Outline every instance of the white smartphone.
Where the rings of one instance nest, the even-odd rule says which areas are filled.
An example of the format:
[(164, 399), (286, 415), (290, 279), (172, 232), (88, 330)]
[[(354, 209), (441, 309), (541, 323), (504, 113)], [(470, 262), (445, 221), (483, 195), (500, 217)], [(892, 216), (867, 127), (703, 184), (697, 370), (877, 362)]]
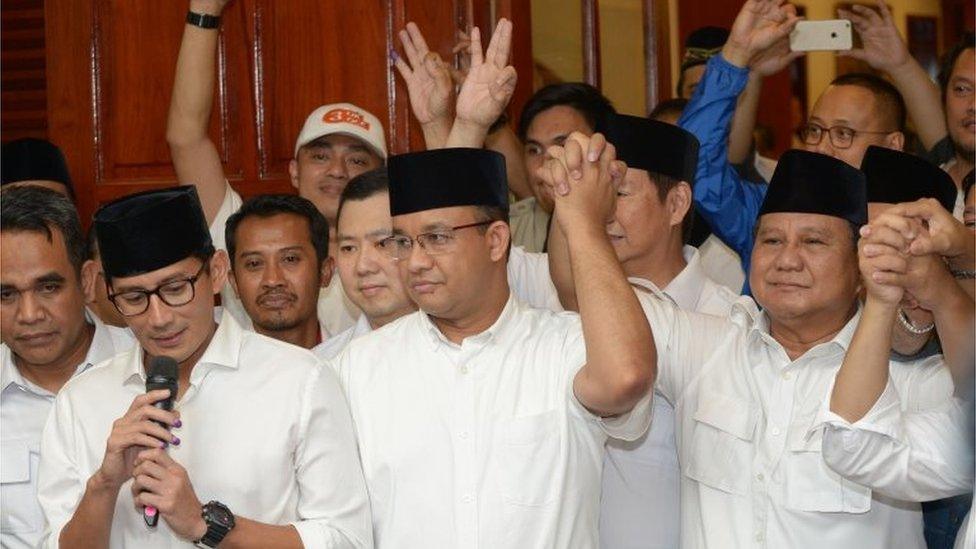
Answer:
[(790, 35), (790, 51), (827, 51), (850, 50), (853, 44), (851, 24), (850, 20), (840, 19), (839, 20), (799, 21)]

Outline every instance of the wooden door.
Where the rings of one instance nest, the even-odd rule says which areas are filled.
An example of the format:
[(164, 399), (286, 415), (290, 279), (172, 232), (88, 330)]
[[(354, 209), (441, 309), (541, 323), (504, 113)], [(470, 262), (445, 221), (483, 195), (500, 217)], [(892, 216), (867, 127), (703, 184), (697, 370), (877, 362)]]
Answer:
[[(491, 20), (527, 12), (527, 0), (372, 0), (341, 1), (303, 0), (236, 0), (223, 13), (218, 60), (219, 74), (211, 125), (211, 137), (219, 149), (230, 183), (245, 196), (263, 192), (290, 192), (287, 169), (297, 135), (308, 113), (321, 104), (348, 100), (369, 110), (382, 119), (392, 153), (423, 147), (421, 135), (411, 118), (406, 90), (391, 69), (390, 50), (399, 46), (395, 33), (409, 21), (418, 22), (431, 46), (448, 60), (457, 29), (467, 26), (474, 13), (491, 14)], [(45, 17), (47, 95), (47, 137), (64, 149), (76, 184), (79, 209), (86, 226), (98, 204), (132, 192), (177, 184), (165, 138), (166, 118), (187, 5), (180, 1), (138, 2), (115, 0), (46, 0)], [(531, 62), (531, 54), (519, 52), (524, 63)], [(530, 29), (528, 22), (516, 22), (517, 28)], [(515, 67), (523, 74), (530, 74), (530, 67)]]

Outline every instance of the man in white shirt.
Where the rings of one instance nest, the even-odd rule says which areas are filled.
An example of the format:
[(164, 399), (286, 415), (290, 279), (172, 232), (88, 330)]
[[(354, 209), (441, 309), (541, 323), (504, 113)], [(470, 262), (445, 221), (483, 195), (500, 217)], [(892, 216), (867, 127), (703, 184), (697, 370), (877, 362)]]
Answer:
[(85, 244), (75, 206), (64, 196), (48, 188), (31, 186), (4, 189), (0, 203), (0, 330), (3, 342), (0, 346), (0, 421), (2, 428), (0, 503), (0, 546), (12, 549), (36, 547), (43, 531), (43, 518), (37, 499), (37, 487), (41, 432), (56, 394), (69, 379), (101, 361), (132, 346), (133, 340), (129, 332), (104, 325), (95, 315), (86, 315), (81, 265), (85, 257)]
[[(224, 222), (241, 205), (241, 199), (228, 182), (219, 152), (209, 136), (208, 129), (214, 94), (220, 16), (228, 0), (190, 0), (190, 13), (211, 17), (216, 24), (201, 23), (202, 18), (189, 18), (185, 28), (178, 58), (167, 127), (167, 139), (178, 181), (197, 187), (212, 232), (223, 233)], [(352, 177), (383, 165), (387, 155), (383, 126), (378, 118), (368, 111), (350, 103), (336, 103), (319, 107), (309, 114), (297, 138), (293, 157), (288, 167), (291, 182), (301, 196), (311, 201), (325, 217), (334, 236), (339, 198), (342, 190)], [(360, 312), (342, 291), (341, 283), (336, 282), (323, 288), (319, 296), (318, 317), (330, 334), (336, 334), (353, 325)], [(251, 322), (240, 302), (228, 287), (221, 294), (222, 305), (246, 328)], [(215, 246), (222, 250), (222, 239), (216, 239)], [(334, 255), (334, 240), (330, 245), (330, 255)]]
[(225, 236), (230, 262), (230, 282), (252, 322), (253, 329), (258, 333), (308, 349), (330, 339), (331, 335), (318, 319), (316, 306), (320, 288), (328, 285), (333, 273), (332, 259), (328, 256), (329, 228), (326, 220), (310, 201), (296, 195), (284, 194), (268, 194), (250, 198), (227, 220)]
[[(372, 544), (368, 502), (357, 456), (353, 428), (340, 387), (332, 371), (322, 367), (311, 352), (244, 330), (227, 314), (217, 326), (213, 317), (214, 296), (226, 280), (227, 258), (214, 250), (194, 187), (178, 187), (128, 196), (102, 207), (94, 218), (111, 297), (139, 341), (139, 346), (97, 366), (67, 384), (58, 397), (43, 435), (39, 497), (46, 521), (44, 547), (184, 547), (188, 542), (214, 547), (222, 542), (239, 547), (368, 547)], [(164, 390), (145, 393), (147, 361), (164, 355), (179, 363), (177, 395)], [(144, 514), (155, 511), (162, 518), (154, 528), (144, 525)], [(172, 395), (174, 412), (152, 405)]]
[[(627, 164), (627, 170), (618, 188), (614, 214), (606, 228), (621, 266), (636, 290), (646, 292), (648, 286), (658, 288), (681, 309), (726, 317), (739, 295), (709, 279), (703, 269), (698, 251), (693, 246), (683, 246), (692, 218), (692, 184), (697, 166), (698, 142), (690, 133), (674, 125), (626, 115), (614, 115), (608, 118), (606, 139), (615, 146), (618, 157)], [(673, 548), (679, 546), (680, 516), (680, 474), (674, 434), (674, 407), (663, 398), (654, 398), (654, 420), (648, 432), (636, 441), (608, 440), (604, 467), (600, 523), (600, 546), (606, 549), (639, 548)], [(574, 306), (575, 298), (565, 239), (557, 225), (553, 233), (549, 256), (560, 293)]]
[(336, 268), (345, 293), (363, 312), (354, 326), (324, 341), (314, 348), (313, 352), (322, 359), (332, 359), (352, 340), (416, 310), (416, 306), (408, 295), (399, 276), (397, 263), (382, 249), (392, 232), (392, 219), (390, 215), (389, 184), (385, 167), (354, 177), (342, 192), (337, 217), (337, 241)]
[(608, 435), (634, 439), (643, 434), (649, 420), (653, 346), (637, 299), (619, 267), (603, 227), (614, 201), (609, 172), (612, 151), (586, 167), (583, 181), (555, 205), (562, 210), (571, 244), (582, 320), (577, 315), (530, 309), (511, 295), (506, 265), (510, 239), (505, 217), (507, 202), (504, 161), (498, 153), (474, 149), (445, 149), (392, 157), (389, 166), (393, 234), (387, 248), (397, 262), (408, 292), (421, 309), (351, 342), (334, 362), (351, 404), (374, 517), (374, 534), (378, 546), (530, 548), (541, 547), (596, 547), (602, 447)]

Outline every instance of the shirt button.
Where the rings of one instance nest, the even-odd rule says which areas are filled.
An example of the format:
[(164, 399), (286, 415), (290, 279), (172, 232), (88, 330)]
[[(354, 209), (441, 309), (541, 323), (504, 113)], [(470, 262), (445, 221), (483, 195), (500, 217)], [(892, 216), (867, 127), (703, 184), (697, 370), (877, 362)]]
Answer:
[(473, 502), (474, 501), (474, 497), (470, 494), (465, 494), (467, 495), (462, 496), (461, 501), (462, 503), (469, 504)]
[(466, 374), (469, 372), (469, 368), (468, 367), (463, 365), (463, 366), (460, 367), (460, 373), (462, 374)]
[(789, 380), (792, 378), (792, 374), (789, 372), (783, 372), (782, 374), (782, 378), (785, 380)]
[(759, 481), (763, 481), (764, 480), (764, 476), (762, 473), (758, 473), (755, 478)]
[(462, 431), (459, 433), (459, 437), (462, 439), (467, 439), (469, 435), (470, 434), (466, 431)]
[(764, 538), (763, 534), (762, 532), (758, 532), (755, 534), (755, 538), (757, 542), (762, 542)]
[(780, 429), (775, 427), (773, 428), (772, 428), (771, 432), (773, 436), (779, 436), (781, 433)]

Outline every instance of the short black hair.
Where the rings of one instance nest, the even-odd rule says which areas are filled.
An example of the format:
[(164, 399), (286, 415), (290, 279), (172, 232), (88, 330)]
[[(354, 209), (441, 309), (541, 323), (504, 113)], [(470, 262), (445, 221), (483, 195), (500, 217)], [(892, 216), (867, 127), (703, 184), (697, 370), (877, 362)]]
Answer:
[(230, 256), (231, 269), (233, 269), (236, 250), (236, 234), (239, 224), (248, 217), (266, 218), (281, 214), (291, 214), (304, 218), (308, 222), (311, 241), (315, 250), (319, 265), (328, 258), (329, 236), (328, 222), (311, 201), (296, 195), (288, 194), (266, 194), (253, 197), (245, 201), (239, 210), (230, 216), (226, 221), (225, 234), (227, 249)]
[(976, 49), (976, 34), (972, 31), (965, 31), (959, 41), (953, 47), (942, 59), (938, 76), (938, 80), (941, 90), (943, 103), (945, 102), (949, 81), (958, 59), (965, 50), (970, 49)]
[(73, 202), (62, 194), (48, 188), (30, 185), (5, 188), (0, 195), (0, 231), (24, 231), (44, 234), (49, 242), (53, 242), (53, 230), (60, 232), (64, 241), (69, 260), (78, 275), (86, 258), (86, 244), (77, 210)]
[(664, 116), (669, 114), (676, 113), (680, 117), (689, 102), (688, 98), (678, 97), (659, 102), (650, 113), (647, 118), (651, 120), (659, 120)]
[(389, 179), (386, 167), (374, 169), (356, 176), (350, 180), (340, 195), (339, 203), (336, 216), (336, 221), (340, 218), (343, 207), (346, 201), (361, 201), (378, 194), (389, 192)]
[(601, 131), (608, 116), (616, 112), (611, 102), (596, 88), (588, 84), (580, 82), (568, 82), (548, 85), (540, 89), (531, 96), (523, 108), (518, 124), (518, 132), (520, 139), (525, 140), (530, 123), (541, 113), (555, 106), (567, 106), (579, 112), (593, 131)]
[(875, 98), (880, 109), (890, 122), (895, 124), (893, 131), (905, 132), (907, 117), (907, 110), (905, 102), (901, 94), (890, 82), (879, 76), (868, 73), (848, 73), (835, 78), (830, 85), (835, 86), (856, 86), (868, 90)]

